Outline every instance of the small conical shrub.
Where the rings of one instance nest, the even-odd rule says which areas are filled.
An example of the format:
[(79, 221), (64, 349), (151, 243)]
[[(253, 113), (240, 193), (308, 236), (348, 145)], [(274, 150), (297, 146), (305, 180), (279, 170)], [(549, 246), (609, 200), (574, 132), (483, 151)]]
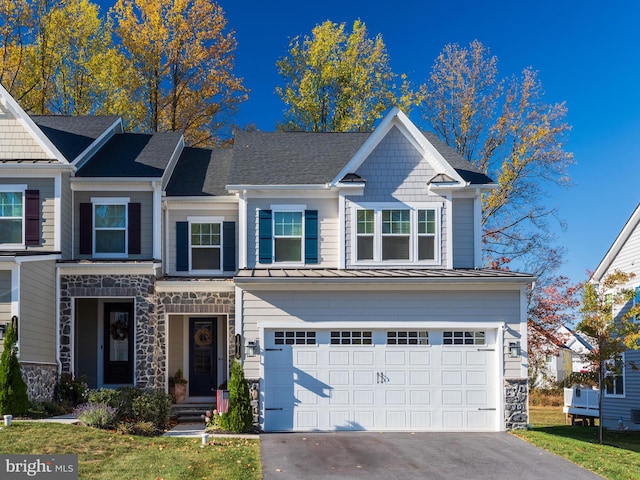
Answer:
[(252, 410), (250, 402), (250, 395), (248, 385), (245, 379), (242, 366), (240, 362), (236, 360), (232, 367), (231, 377), (228, 385), (229, 391), (229, 405), (228, 412), (221, 415), (220, 424), (222, 429), (236, 433), (241, 433), (246, 432), (251, 428), (253, 419)]
[(22, 377), (21, 372), (21, 367), (17, 357), (17, 335), (16, 326), (11, 321), (6, 332), (4, 342), (4, 349), (0, 358), (0, 414), (22, 415), (28, 411), (28, 403), (27, 386)]

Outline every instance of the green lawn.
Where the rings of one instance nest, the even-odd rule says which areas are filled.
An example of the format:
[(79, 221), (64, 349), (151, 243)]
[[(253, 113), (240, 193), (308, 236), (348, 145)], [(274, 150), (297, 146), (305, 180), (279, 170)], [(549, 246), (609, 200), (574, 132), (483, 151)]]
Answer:
[(605, 432), (605, 445), (598, 445), (598, 432), (596, 427), (569, 426), (565, 424), (565, 418), (560, 407), (530, 407), (530, 422), (534, 428), (529, 431), (516, 431), (514, 434), (533, 444), (567, 459), (608, 479), (615, 480), (626, 480), (640, 477), (640, 433)]
[(43, 423), (14, 422), (12, 426), (0, 431), (0, 453), (45, 454), (50, 453), (79, 455), (79, 478), (97, 480), (134, 478), (139, 479), (227, 479), (231, 480), (242, 479), (252, 480), (262, 478), (261, 471), (259, 444), (257, 440), (210, 438), (209, 444), (201, 449), (201, 439), (191, 439), (156, 437), (151, 438), (123, 435), (81, 426)]

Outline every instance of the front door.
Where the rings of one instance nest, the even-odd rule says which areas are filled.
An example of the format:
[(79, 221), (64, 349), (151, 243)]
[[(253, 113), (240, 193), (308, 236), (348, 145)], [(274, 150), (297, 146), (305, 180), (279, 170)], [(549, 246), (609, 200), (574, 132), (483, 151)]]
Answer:
[(133, 384), (133, 349), (134, 343), (133, 330), (134, 324), (133, 303), (104, 303), (104, 325), (105, 329), (104, 336), (104, 384)]
[(214, 317), (198, 317), (189, 319), (189, 329), (190, 333), (189, 350), (189, 397), (206, 396), (214, 396), (217, 384), (216, 357), (217, 335), (217, 319)]

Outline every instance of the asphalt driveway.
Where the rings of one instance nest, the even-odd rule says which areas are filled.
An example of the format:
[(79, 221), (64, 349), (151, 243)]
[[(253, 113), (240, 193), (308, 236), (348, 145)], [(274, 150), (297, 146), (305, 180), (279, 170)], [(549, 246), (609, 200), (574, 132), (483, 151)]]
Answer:
[(529, 444), (507, 433), (401, 433), (338, 432), (334, 433), (273, 433), (260, 435), (264, 480), (304, 480), (329, 478), (380, 480), (403, 479), (445, 479), (490, 480), (502, 479), (535, 480), (559, 478), (575, 480), (601, 479), (602, 478), (557, 456)]

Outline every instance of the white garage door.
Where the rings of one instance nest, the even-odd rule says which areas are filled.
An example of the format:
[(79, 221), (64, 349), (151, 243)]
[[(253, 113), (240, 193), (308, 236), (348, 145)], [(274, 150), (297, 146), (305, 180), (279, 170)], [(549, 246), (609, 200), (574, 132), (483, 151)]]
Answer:
[(349, 430), (397, 430), (490, 431), (497, 430), (497, 370), (494, 331), (444, 330), (433, 331), (421, 330), (368, 331), (364, 330), (316, 331), (283, 330), (265, 330), (263, 402), (264, 430), (269, 431)]

